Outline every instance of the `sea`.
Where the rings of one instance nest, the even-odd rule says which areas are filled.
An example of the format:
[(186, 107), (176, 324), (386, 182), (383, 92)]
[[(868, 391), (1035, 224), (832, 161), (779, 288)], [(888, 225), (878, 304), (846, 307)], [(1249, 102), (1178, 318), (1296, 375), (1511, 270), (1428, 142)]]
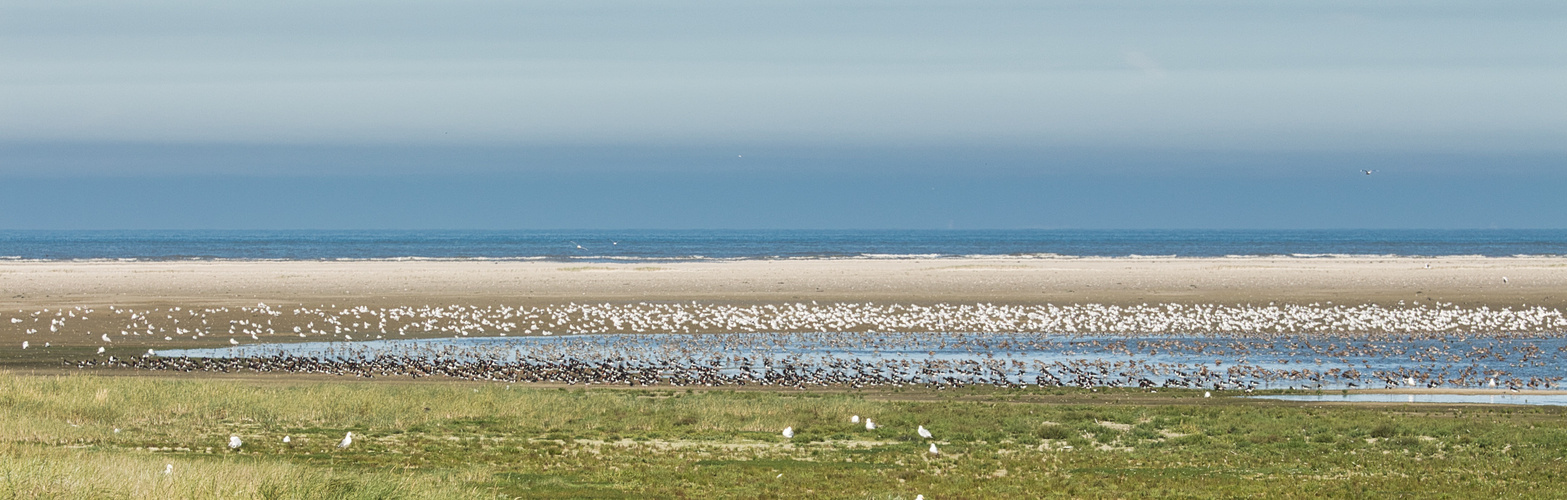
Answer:
[(1319, 258), (1381, 256), (1420, 257), (1465, 256), (1567, 256), (1567, 230), (1496, 230), (512, 230), (0, 230), (0, 260), (29, 261), (96, 260), (155, 261), (190, 260), (372, 260), (433, 259), (534, 260), (584, 262), (715, 260), (949, 258), (987, 256), (1016, 258), (1139, 257), (1257, 257)]

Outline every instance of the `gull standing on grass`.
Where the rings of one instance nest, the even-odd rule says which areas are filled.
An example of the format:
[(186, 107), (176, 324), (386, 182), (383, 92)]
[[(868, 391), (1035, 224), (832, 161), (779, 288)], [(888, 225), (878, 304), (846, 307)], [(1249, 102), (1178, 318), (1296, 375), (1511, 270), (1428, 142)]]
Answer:
[(928, 439), (932, 437), (932, 433), (921, 425), (919, 425), (917, 431), (918, 435), (924, 438)]
[(243, 443), (240, 437), (236, 435), (231, 435), (229, 441), (228, 445), (230, 449), (237, 449), (241, 447)]
[(341, 442), (337, 445), (337, 449), (345, 449), (349, 447), (352, 443), (352, 434), (350, 430), (345, 436)]
[(782, 431), (782, 435), (786, 438), (791, 439), (794, 437), (794, 432), (791, 425)]

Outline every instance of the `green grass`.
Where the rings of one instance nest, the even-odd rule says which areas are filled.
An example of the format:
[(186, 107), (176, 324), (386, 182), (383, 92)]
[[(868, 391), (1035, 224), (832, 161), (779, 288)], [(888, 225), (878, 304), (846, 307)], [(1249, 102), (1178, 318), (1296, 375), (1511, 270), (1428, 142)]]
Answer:
[[(1560, 408), (1494, 408), (1433, 406), (1333, 407), (1201, 398), (1177, 390), (1148, 395), (1132, 391), (993, 390), (850, 393), (537, 388), (452, 382), (232, 380), (0, 374), (0, 498), (914, 498), (1165, 497), (1188, 498), (1364, 498), (1567, 497), (1567, 412)], [(931, 456), (913, 429), (922, 424), (933, 431), (942, 454)], [(874, 418), (882, 428), (870, 432), (847, 418), (854, 414)], [(333, 445), (349, 430), (357, 436), (355, 446), (339, 452)], [(237, 453), (225, 447), (230, 433), (247, 443)], [(792, 442), (778, 434), (785, 425), (797, 429)]]

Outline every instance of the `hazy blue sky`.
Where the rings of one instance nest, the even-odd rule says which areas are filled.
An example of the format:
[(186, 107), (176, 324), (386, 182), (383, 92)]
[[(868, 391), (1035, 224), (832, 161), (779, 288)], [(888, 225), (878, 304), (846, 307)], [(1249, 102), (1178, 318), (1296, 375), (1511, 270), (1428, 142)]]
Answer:
[(88, 1), (28, 2), (0, 0), (0, 228), (983, 228), (1016, 227), (1118, 228), (1567, 227), (1567, 43), (1567, 4), (1560, 2), (1329, 1), (1145, 2), (754, 2), (278, 1), (266, 2)]

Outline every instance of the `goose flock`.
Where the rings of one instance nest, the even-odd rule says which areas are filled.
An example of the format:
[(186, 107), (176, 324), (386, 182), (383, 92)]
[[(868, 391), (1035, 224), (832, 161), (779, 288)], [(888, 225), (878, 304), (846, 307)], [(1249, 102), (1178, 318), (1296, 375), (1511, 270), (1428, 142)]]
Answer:
[[(543, 306), (274, 307), (158, 308), (76, 308), (22, 312), (0, 321), (0, 326), (25, 329), (25, 335), (94, 335), (84, 327), (109, 329), (97, 335), (105, 345), (137, 339), (170, 341), (227, 339), (230, 350), (209, 352), (151, 351), (144, 355), (64, 361), (74, 366), (116, 366), (155, 370), (297, 372), (360, 376), (440, 376), (476, 380), (586, 384), (814, 387), (924, 386), (940, 389), (975, 385), (1077, 387), (1175, 387), (1227, 390), (1266, 388), (1453, 387), (1557, 388), (1565, 373), (1558, 358), (1567, 353), (1567, 319), (1558, 309), (1466, 307), (1443, 303), (1398, 305), (1268, 304), (1061, 305), (810, 303), (744, 305), (685, 303), (574, 304)], [(405, 340), (409, 336), (446, 338), (440, 342)]]
[(1371, 339), (1342, 336), (1097, 336), (1052, 334), (946, 333), (827, 333), (583, 335), (579, 336), (435, 339), (277, 344), (231, 348), (163, 351), (150, 355), (74, 361), (76, 367), (107, 366), (190, 372), (289, 372), (371, 377), (391, 376), (440, 377), (490, 381), (647, 386), (897, 387), (920, 386), (941, 389), (980, 385), (1011, 387), (1171, 387), (1218, 390), (1284, 388), (1441, 387), (1555, 389), (1566, 374), (1567, 339), (1466, 337), (1439, 339), (1412, 337)]

